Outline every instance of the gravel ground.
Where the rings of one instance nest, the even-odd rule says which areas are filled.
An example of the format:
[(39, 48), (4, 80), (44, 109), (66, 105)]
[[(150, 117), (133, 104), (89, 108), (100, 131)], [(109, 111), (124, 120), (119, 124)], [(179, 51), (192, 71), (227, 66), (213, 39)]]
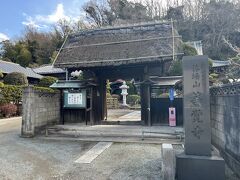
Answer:
[(55, 179), (59, 180), (76, 179), (80, 180), (83, 179), (95, 179), (99, 180), (104, 179), (160, 179), (161, 165), (161, 146), (157, 145), (126, 143), (115, 143), (94, 160), (91, 164), (78, 164), (73, 162), (95, 145), (97, 142), (68, 141), (66, 140), (46, 140), (34, 138), (32, 139), (19, 138), (21, 124), (20, 119), (17, 120), (9, 121), (9, 123), (1, 121), (0, 124), (0, 180), (17, 180), (21, 179), (28, 180), (48, 180)]
[(53, 178), (61, 176), (73, 167), (74, 160), (84, 153), (96, 143), (90, 142), (77, 142), (55, 141), (46, 141), (34, 139), (22, 139), (15, 135), (15, 138), (11, 138), (0, 136), (1, 140), (0, 147), (0, 179), (11, 179), (15, 180), (24, 179), (55, 179)]
[(83, 165), (79, 164), (75, 164), (75, 168), (60, 178), (61, 179), (71, 179), (75, 180), (89, 179), (96, 180), (94, 179), (103, 180), (107, 179), (116, 180), (123, 180), (121, 179), (127, 180), (133, 179), (138, 180), (136, 179), (142, 180), (149, 179), (153, 180), (155, 179), (157, 180), (161, 179), (161, 145), (138, 144), (132, 143), (131, 144), (127, 143), (114, 143), (111, 147), (106, 150), (90, 164)]
[[(46, 140), (34, 138), (32, 139), (19, 138), (21, 124), (20, 119), (7, 122), (5, 121), (0, 121), (0, 180), (33, 180), (83, 180), (126, 180), (130, 179), (139, 180), (148, 180), (161, 179), (161, 145), (152, 144), (130, 143), (114, 143), (90, 164), (80, 164), (73, 162), (95, 145), (97, 142), (70, 141), (64, 140)], [(227, 180), (240, 180), (227, 168), (226, 168)]]

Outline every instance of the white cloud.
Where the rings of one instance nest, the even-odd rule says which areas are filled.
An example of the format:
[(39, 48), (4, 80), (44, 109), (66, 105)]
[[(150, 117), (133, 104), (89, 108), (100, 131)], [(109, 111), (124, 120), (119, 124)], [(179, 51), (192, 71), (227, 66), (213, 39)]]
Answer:
[(9, 39), (9, 38), (6, 34), (0, 33), (0, 42), (4, 41)]
[(48, 24), (52, 24), (57, 22), (62, 19), (64, 19), (69, 20), (70, 18), (69, 17), (65, 15), (64, 8), (63, 4), (58, 4), (56, 9), (52, 14), (44, 16), (45, 15), (37, 15), (35, 18), (36, 22), (44, 23)]
[(40, 26), (36, 24), (35, 20), (31, 17), (26, 15), (25, 14), (26, 18), (26, 21), (23, 21), (22, 24), (28, 26), (35, 27), (36, 28), (40, 28)]
[(70, 21), (70, 20), (74, 22), (75, 21), (76, 21), (82, 16), (82, 12), (80, 11), (80, 7), (78, 8), (76, 7), (76, 3), (72, 3), (71, 9), (70, 7), (67, 12), (65, 11), (64, 6), (61, 2), (60, 4), (57, 4), (56, 9), (51, 13), (47, 15), (41, 15), (41, 14), (33, 16), (29, 16), (25, 13), (23, 13), (23, 17), (24, 15), (26, 19), (22, 23), (22, 24), (28, 26), (32, 26), (41, 29), (47, 29), (49, 26), (50, 25), (57, 23), (59, 20), (64, 19)]

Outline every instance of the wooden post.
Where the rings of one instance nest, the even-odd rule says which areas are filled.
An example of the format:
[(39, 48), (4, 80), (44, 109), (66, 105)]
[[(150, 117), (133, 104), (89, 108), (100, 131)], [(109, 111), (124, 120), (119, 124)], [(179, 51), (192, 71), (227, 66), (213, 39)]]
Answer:
[(97, 87), (92, 87), (92, 116), (93, 114), (91, 125), (94, 125), (98, 123), (100, 118), (99, 115), (99, 105), (98, 100), (99, 98), (97, 96)]
[(60, 92), (60, 124), (64, 124), (64, 115), (65, 115), (63, 106), (64, 102), (64, 97), (63, 96), (64, 94), (62, 89)]
[(100, 99), (100, 103), (97, 105), (100, 106), (101, 111), (100, 112), (101, 120), (104, 120), (105, 119), (106, 111), (106, 80), (101, 78), (100, 77), (99, 83), (100, 81), (99, 87)]
[(93, 120), (94, 116), (93, 111), (93, 87), (88, 88), (90, 89), (90, 108), (89, 106), (90, 110), (89, 114), (90, 113), (89, 117), (90, 115), (90, 125), (93, 125)]
[[(146, 83), (144, 84), (142, 84), (140, 88), (141, 88), (141, 118), (144, 125), (146, 125), (151, 126), (151, 122), (150, 107), (150, 95), (151, 97), (150, 90), (150, 84)], [(145, 81), (149, 80), (148, 66), (147, 68), (147, 65), (144, 69), (144, 72), (143, 81)]]

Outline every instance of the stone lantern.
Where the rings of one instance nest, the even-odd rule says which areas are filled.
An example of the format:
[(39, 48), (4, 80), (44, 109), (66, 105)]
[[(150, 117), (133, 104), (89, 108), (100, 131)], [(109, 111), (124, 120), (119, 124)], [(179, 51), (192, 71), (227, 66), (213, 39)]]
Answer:
[(122, 86), (120, 86), (121, 91), (122, 90), (121, 94), (123, 97), (123, 106), (128, 106), (126, 102), (126, 97), (128, 94), (127, 89), (129, 89), (129, 86), (127, 86), (125, 81), (124, 81)]

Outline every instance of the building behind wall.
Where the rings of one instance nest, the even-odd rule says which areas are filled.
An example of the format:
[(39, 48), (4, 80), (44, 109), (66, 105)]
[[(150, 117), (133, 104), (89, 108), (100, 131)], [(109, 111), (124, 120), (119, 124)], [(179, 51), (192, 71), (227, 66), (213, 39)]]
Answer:
[(29, 84), (37, 84), (42, 77), (41, 75), (35, 72), (30, 68), (26, 67), (28, 68), (23, 67), (18, 64), (12, 62), (8, 62), (0, 60), (0, 73), (1, 71), (4, 75), (4, 76), (8, 74), (13, 72), (17, 72), (25, 74), (27, 76)]

